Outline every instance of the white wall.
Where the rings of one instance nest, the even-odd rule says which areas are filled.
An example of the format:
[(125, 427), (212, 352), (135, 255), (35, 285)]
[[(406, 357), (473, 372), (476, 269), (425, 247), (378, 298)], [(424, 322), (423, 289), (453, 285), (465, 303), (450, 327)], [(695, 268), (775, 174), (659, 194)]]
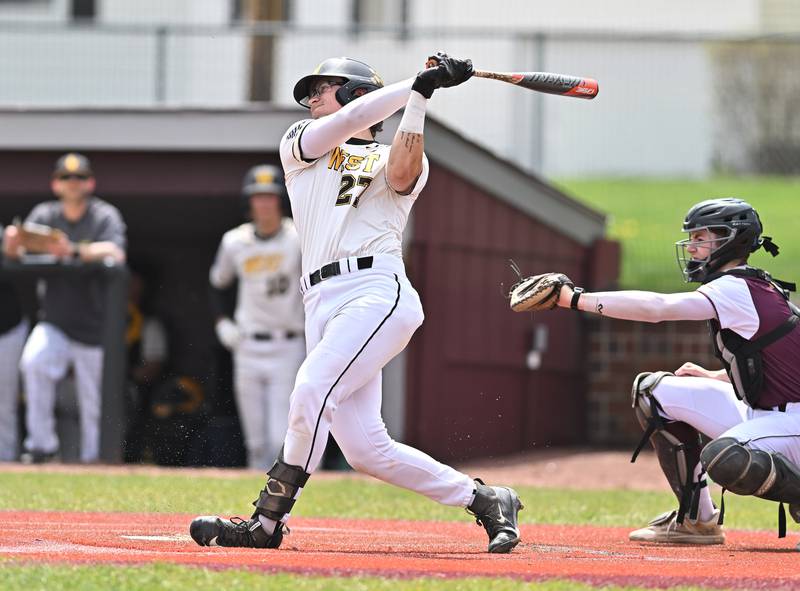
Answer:
[(97, 5), (97, 18), (98, 22), (115, 23), (146, 23), (196, 25), (226, 25), (230, 21), (231, 7), (230, 0), (98, 0)]
[[(493, 81), (475, 79), (462, 87), (438, 91), (429, 105), (430, 112), (472, 140), (526, 168), (551, 176), (620, 175), (701, 176), (710, 172), (716, 131), (713, 113), (713, 65), (707, 45), (699, 41), (657, 40), (625, 41), (620, 34), (562, 36), (553, 32), (542, 47), (534, 38), (509, 35), (443, 34), (440, 29), (404, 40), (390, 33), (343, 33), (351, 17), (351, 0), (296, 0), (291, 11), (296, 28), (284, 33), (277, 44), (274, 68), (274, 98), (279, 104), (293, 105), (291, 91), (295, 81), (329, 56), (347, 55), (368, 61), (390, 82), (415, 75), (430, 52), (440, 49), (473, 59), (478, 68), (506, 71), (542, 70), (599, 78), (601, 94), (592, 102), (532, 93)], [(38, 29), (3, 25), (3, 20), (67, 21), (67, 0), (0, 4), (0, 105), (149, 105), (226, 107), (247, 103), (250, 39), (229, 26), (232, 0), (98, 0), (97, 28)], [(509, 28), (515, 30), (574, 30), (625, 32), (690, 32), (739, 33), (758, 30), (762, 0), (602, 0), (564, 0), (557, 3), (534, 0), (509, 0), (492, 5), (474, 0), (411, 1), (410, 26)], [(163, 63), (154, 24), (180, 25), (166, 39)], [(164, 100), (159, 102), (159, 72), (165, 72)]]
[[(527, 28), (546, 29), (579, 29), (616, 31), (735, 32), (751, 31), (758, 26), (761, 0), (558, 0), (504, 0), (490, 4), (484, 0), (412, 0), (411, 22), (416, 25), (439, 26), (506, 27), (517, 30)], [(315, 0), (301, 0), (308, 3)]]

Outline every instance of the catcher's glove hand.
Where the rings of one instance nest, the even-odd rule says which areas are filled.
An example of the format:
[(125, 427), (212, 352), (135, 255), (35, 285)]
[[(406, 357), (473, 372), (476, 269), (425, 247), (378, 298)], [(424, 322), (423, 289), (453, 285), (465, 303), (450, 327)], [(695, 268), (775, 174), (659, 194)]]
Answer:
[(511, 309), (517, 312), (548, 310), (556, 307), (562, 287), (566, 285), (574, 287), (573, 283), (566, 275), (559, 273), (546, 273), (541, 275), (530, 276), (522, 279), (511, 288), (509, 295)]

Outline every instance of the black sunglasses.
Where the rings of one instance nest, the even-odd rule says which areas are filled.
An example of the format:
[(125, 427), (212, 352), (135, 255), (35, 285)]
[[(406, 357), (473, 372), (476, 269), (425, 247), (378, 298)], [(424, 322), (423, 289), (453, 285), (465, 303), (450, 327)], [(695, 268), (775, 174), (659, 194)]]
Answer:
[(88, 180), (90, 176), (82, 174), (66, 174), (57, 176), (58, 180)]

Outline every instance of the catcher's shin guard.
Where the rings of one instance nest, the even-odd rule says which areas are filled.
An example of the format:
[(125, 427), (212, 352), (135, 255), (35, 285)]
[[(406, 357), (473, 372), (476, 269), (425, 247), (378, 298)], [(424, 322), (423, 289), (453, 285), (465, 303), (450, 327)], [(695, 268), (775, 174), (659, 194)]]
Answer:
[(648, 439), (655, 449), (659, 463), (679, 503), (676, 522), (682, 525), (684, 517), (688, 511), (690, 519), (697, 519), (700, 491), (707, 484), (702, 474), (697, 483), (693, 483), (694, 468), (699, 463), (702, 444), (698, 431), (686, 423), (664, 419), (659, 412), (660, 405), (653, 395), (654, 390), (663, 377), (674, 374), (663, 372), (641, 373), (634, 380), (632, 391), (632, 405), (637, 419), (644, 430), (644, 434), (632, 456), (631, 462), (635, 462), (636, 458)]
[(785, 537), (786, 529), (786, 520), (783, 503), (789, 503), (791, 516), (798, 522), (796, 508), (800, 501), (800, 468), (781, 453), (752, 449), (730, 437), (723, 437), (712, 441), (703, 449), (700, 458), (704, 468), (715, 482), (727, 490), (742, 495), (754, 496), (779, 503), (779, 537)]
[(290, 513), (299, 490), (304, 487), (310, 475), (298, 466), (288, 465), (279, 458), (267, 473), (268, 477), (266, 484), (259, 496), (252, 504), (256, 507), (254, 517), (262, 515), (279, 523), (285, 515)]

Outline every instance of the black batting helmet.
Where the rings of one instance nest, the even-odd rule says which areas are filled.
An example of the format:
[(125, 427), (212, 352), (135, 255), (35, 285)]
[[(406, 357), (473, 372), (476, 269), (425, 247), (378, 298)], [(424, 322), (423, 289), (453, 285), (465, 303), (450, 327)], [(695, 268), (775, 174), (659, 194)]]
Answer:
[(686, 280), (690, 282), (703, 282), (711, 274), (718, 270), (725, 264), (736, 259), (746, 260), (751, 253), (764, 246), (773, 256), (777, 255), (778, 250), (769, 237), (761, 238), (762, 226), (758, 213), (749, 203), (737, 198), (718, 198), (704, 201), (692, 206), (684, 220), (682, 230), (687, 233), (704, 229), (710, 230), (720, 238), (713, 240), (709, 256), (703, 260), (697, 260), (688, 255), (686, 248), (691, 241), (687, 239), (676, 243), (678, 262)]
[(279, 167), (265, 164), (255, 166), (248, 170), (244, 177), (242, 187), (242, 195), (247, 198), (254, 194), (264, 193), (282, 196), (285, 190), (285, 186), (283, 172)]
[(293, 93), (295, 100), (301, 105), (308, 108), (310, 84), (320, 77), (334, 77), (344, 79), (345, 83), (336, 92), (336, 99), (343, 106), (360, 96), (354, 93), (360, 89), (370, 92), (383, 87), (384, 83), (379, 74), (371, 67), (365, 63), (351, 58), (344, 57), (330, 58), (320, 63), (311, 74), (303, 77), (296, 83)]

